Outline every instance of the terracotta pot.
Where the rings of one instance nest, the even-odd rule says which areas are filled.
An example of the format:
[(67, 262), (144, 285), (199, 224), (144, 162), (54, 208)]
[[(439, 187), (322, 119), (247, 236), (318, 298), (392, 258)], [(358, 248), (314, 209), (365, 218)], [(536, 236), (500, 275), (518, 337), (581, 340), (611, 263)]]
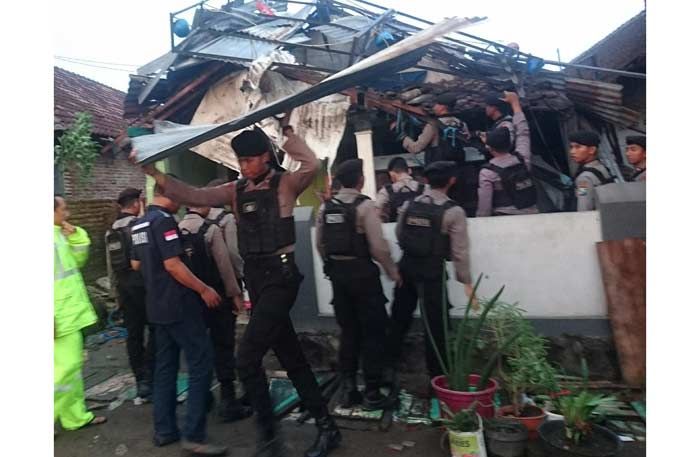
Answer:
[(514, 416), (514, 408), (511, 404), (498, 409), (497, 415), (502, 417), (511, 418), (523, 424), (528, 429), (528, 437), (531, 441), (537, 439), (539, 426), (547, 419), (547, 415), (543, 409), (535, 406), (528, 406), (528, 408), (536, 409), (539, 413), (537, 416), (519, 417)]

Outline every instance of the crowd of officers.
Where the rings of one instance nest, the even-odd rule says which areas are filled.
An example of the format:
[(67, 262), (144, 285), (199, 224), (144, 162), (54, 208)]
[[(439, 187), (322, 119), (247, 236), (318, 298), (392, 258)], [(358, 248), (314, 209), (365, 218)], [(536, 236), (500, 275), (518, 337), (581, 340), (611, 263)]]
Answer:
[[(213, 370), (222, 389), (217, 413), (225, 421), (241, 420), (255, 413), (258, 435), (256, 456), (286, 456), (261, 360), (272, 349), (317, 425), (318, 434), (306, 457), (323, 457), (340, 444), (341, 436), (302, 349), (289, 315), (303, 278), (295, 262), (295, 230), (292, 212), (299, 195), (309, 186), (319, 168), (315, 154), (288, 124), (283, 126), (285, 152), (301, 165), (293, 173), (275, 166), (269, 138), (259, 129), (247, 130), (233, 138), (231, 145), (239, 161), (242, 178), (232, 182), (214, 181), (204, 188), (192, 187), (150, 165), (142, 167), (155, 181), (153, 201), (146, 207), (141, 190), (128, 188), (118, 196), (120, 214), (105, 237), (108, 253), (128, 331), (127, 350), (140, 397), (152, 399), (154, 415), (154, 444), (162, 447), (179, 441), (184, 450), (201, 455), (224, 455), (226, 448), (206, 440), (206, 416), (215, 403), (210, 390)], [(411, 153), (426, 151), (425, 182), (415, 181), (404, 158), (394, 158), (388, 167), (391, 183), (378, 191), (376, 203), (361, 193), (364, 182), (361, 159), (346, 160), (332, 172), (338, 188), (318, 210), (316, 246), (332, 285), (334, 313), (341, 332), (338, 366), (342, 377), (340, 403), (342, 407), (388, 408), (395, 399), (379, 390), (387, 384), (396, 388), (395, 368), (400, 358), (403, 341), (421, 297), (425, 315), (437, 346), (444, 349), (443, 300), (447, 301), (444, 261), (452, 261), (457, 281), (463, 284), (465, 297), (473, 296), (472, 279), (469, 269), (466, 213), (448, 194), (457, 181), (454, 163), (440, 146), (440, 124), (428, 123), (417, 139), (402, 138), (403, 146)], [(530, 178), (530, 142), (528, 125), (516, 94), (508, 92), (488, 100), (486, 113), (495, 126), (481, 137), (492, 157), (480, 173), (478, 216), (536, 214), (536, 192)], [(610, 181), (611, 174), (596, 157), (600, 139), (594, 132), (576, 132), (569, 137), (571, 156), (580, 166), (576, 179), (579, 210), (592, 210), (592, 188)], [(187, 360), (189, 388), (185, 423), (179, 428), (176, 418), (176, 384), (181, 351)], [(438, 120), (464, 137), (470, 135), (466, 125), (450, 113), (455, 99), (447, 94), (439, 98), (435, 111)], [(636, 168), (632, 179), (645, 180), (645, 137), (628, 137), (627, 158)], [(237, 352), (235, 346), (236, 317), (245, 311), (242, 292), (245, 286), (253, 308)], [(382, 231), (382, 222), (394, 222), (402, 258), (395, 264)], [(430, 378), (442, 374), (437, 355), (426, 337), (426, 363)], [(378, 267), (394, 282), (394, 299), (388, 315)], [(187, 213), (178, 224), (175, 215), (184, 204)], [(361, 366), (365, 389), (358, 389), (357, 378)], [(236, 392), (236, 378), (244, 387), (245, 395)]]

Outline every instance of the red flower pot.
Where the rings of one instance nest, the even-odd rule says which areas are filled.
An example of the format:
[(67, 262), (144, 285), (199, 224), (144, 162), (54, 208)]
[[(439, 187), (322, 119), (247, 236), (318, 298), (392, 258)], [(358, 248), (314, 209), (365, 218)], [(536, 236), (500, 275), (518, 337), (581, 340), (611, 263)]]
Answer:
[(498, 416), (512, 418), (523, 424), (528, 429), (528, 437), (531, 441), (538, 437), (538, 428), (546, 419), (547, 415), (541, 408), (534, 406), (527, 406), (528, 409), (532, 408), (538, 410), (539, 414), (534, 416), (518, 417), (514, 415), (514, 407), (510, 405), (502, 407), (498, 409)]
[[(495, 379), (490, 378), (486, 388), (482, 391), (468, 392), (463, 392), (451, 390), (447, 387), (447, 378), (443, 375), (435, 377), (431, 380), (431, 384), (439, 400), (443, 401), (450, 409), (454, 413), (467, 408), (477, 401), (476, 411), (481, 417), (486, 418), (494, 417), (494, 406), (493, 401), (495, 393), (498, 389), (498, 383)], [(481, 378), (479, 375), (469, 375), (469, 386), (477, 386)]]

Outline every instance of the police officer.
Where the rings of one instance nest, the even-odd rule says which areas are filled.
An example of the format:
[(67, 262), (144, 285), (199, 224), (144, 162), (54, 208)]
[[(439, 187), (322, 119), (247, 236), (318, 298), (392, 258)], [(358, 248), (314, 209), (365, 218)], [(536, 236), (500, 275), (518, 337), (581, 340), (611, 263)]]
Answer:
[[(383, 236), (381, 222), (370, 198), (360, 193), (364, 181), (361, 158), (344, 161), (338, 168), (334, 176), (343, 186), (336, 195), (321, 206), (316, 223), (316, 236), (318, 252), (324, 260), (325, 269), (332, 283), (335, 317), (341, 329), (339, 364), (342, 377), (340, 406), (348, 408), (362, 401), (363, 407), (372, 410), (387, 407), (387, 398), (379, 391), (382, 377), (387, 319), (385, 304), (387, 300), (383, 293), (378, 266), (372, 260), (379, 262), (386, 273), (394, 281), (401, 283), (397, 267), (391, 258), (389, 247)], [(356, 377), (361, 355), (366, 388), (363, 401), (356, 385)]]
[[(131, 241), (131, 229), (137, 218), (143, 215), (143, 204), (141, 199), (142, 191), (134, 188), (127, 188), (118, 195), (117, 201), (120, 211), (115, 221), (106, 235), (107, 254), (111, 269), (115, 274), (118, 300), (124, 314), (124, 321), (128, 334), (126, 343), (130, 366), (137, 382), (137, 395), (144, 399), (150, 398), (152, 391), (154, 352), (154, 328), (148, 324), (146, 313), (146, 292), (142, 275), (131, 268), (130, 255), (132, 250)], [(145, 330), (148, 325), (148, 339), (145, 346)]]
[(214, 365), (221, 392), (221, 401), (218, 414), (226, 423), (249, 417), (253, 412), (250, 407), (241, 405), (236, 396), (234, 381), (236, 377), (235, 352), (236, 313), (245, 312), (242, 294), (221, 229), (207, 218), (210, 212), (210, 207), (189, 207), (187, 213), (179, 224), (190, 269), (196, 276), (214, 288), (220, 296), (227, 298), (218, 307), (206, 310), (205, 319), (209, 328), (214, 351)]
[(505, 92), (505, 99), (510, 102), (513, 109), (513, 120), (515, 127), (515, 148), (511, 154), (511, 149), (510, 133), (506, 127), (499, 127), (491, 130), (486, 137), (486, 145), (492, 156), (488, 164), (481, 169), (479, 175), (479, 201), (477, 213), (478, 217), (498, 215), (534, 214), (539, 212), (537, 208), (537, 191), (529, 170), (531, 154), (530, 145), (529, 126), (521, 108), (517, 94), (510, 92)]
[[(211, 207), (207, 219), (217, 224), (221, 229), (234, 269), (239, 285), (242, 285), (242, 280), (244, 276), (243, 260), (241, 256), (238, 247), (237, 225), (234, 215), (222, 206)], [(216, 187), (225, 184), (225, 180), (216, 178), (208, 183), (206, 187)]]
[(382, 222), (396, 222), (398, 208), (402, 206), (405, 201), (412, 199), (424, 192), (426, 186), (412, 178), (408, 165), (405, 159), (401, 157), (395, 157), (388, 163), (388, 173), (392, 182), (387, 184), (377, 193), (376, 204)]
[(487, 96), (485, 100), (485, 116), (493, 122), (491, 129), (492, 131), (500, 127), (504, 127), (508, 129), (510, 136), (511, 144), (514, 145), (515, 139), (515, 132), (514, 119), (509, 113), (509, 102), (503, 99), (502, 95), (499, 93), (494, 93)]
[[(395, 367), (400, 358), (404, 337), (412, 321), (419, 294), (423, 293), (426, 317), (438, 347), (445, 349), (445, 338), (443, 324), (443, 296), (446, 292), (446, 286), (443, 280), (443, 261), (452, 260), (458, 281), (464, 284), (465, 293), (469, 298), (473, 292), (469, 268), (466, 215), (463, 209), (447, 197), (447, 192), (456, 180), (453, 174), (455, 166), (453, 162), (439, 161), (428, 166), (425, 171), (430, 189), (410, 202), (406, 202), (399, 210), (396, 232), (403, 254), (399, 264), (400, 274), (404, 282), (395, 287), (388, 337), (388, 350), (390, 363)], [(438, 359), (429, 340), (426, 336), (426, 362), (430, 378), (443, 374)]]
[(578, 131), (569, 135), (570, 151), (571, 158), (579, 165), (575, 175), (575, 179), (577, 198), (577, 211), (588, 211), (596, 209), (593, 194), (593, 189), (597, 186), (610, 183), (614, 181), (611, 172), (598, 159), (598, 147), (600, 143), (600, 137), (596, 132), (590, 131)]
[(641, 135), (626, 136), (626, 156), (630, 164), (634, 167), (634, 171), (630, 178), (631, 181), (646, 181), (646, 136)]
[(204, 318), (204, 307), (214, 308), (220, 305), (221, 298), (217, 292), (194, 275), (182, 260), (184, 253), (179, 229), (173, 215), (179, 208), (179, 203), (165, 196), (162, 187), (156, 184), (152, 206), (148, 206), (145, 216), (132, 225), (133, 268), (142, 272), (147, 290), (147, 318), (156, 329), (156, 354), (153, 399), (154, 427), (155, 431), (153, 440), (156, 447), (164, 446), (180, 440), (176, 417), (176, 384), (181, 349), (185, 353), (188, 370), (188, 392), (186, 417), (182, 435), (182, 448), (194, 454), (205, 455), (224, 455), (228, 448), (206, 442), (206, 417), (209, 406), (212, 359), (211, 343)]
[(314, 444), (306, 453), (306, 457), (323, 457), (340, 444), (341, 435), (327, 408), (316, 380), (304, 355), (289, 315), (303, 278), (294, 261), (295, 232), (293, 210), (297, 197), (309, 186), (317, 171), (318, 161), (314, 153), (289, 125), (282, 130), (288, 139), (282, 147), (289, 156), (301, 164), (295, 172), (280, 172), (270, 167), (271, 146), (267, 137), (261, 130), (246, 131), (233, 138), (231, 145), (238, 157), (243, 178), (218, 187), (197, 189), (158, 172), (153, 166), (144, 166), (144, 171), (152, 176), (164, 189), (166, 195), (194, 206), (213, 206), (232, 203), (239, 226), (238, 231), (239, 245), (244, 262), (246, 284), (253, 307), (251, 317), (239, 348), (237, 360), (239, 375), (257, 415), (259, 455), (282, 456), (283, 450), (262, 365), (263, 357), (269, 349), (273, 350), (291, 379), (305, 406), (315, 418), (319, 433)]
[[(425, 125), (422, 131), (416, 140), (407, 136), (402, 139), (402, 145), (405, 150), (414, 154), (425, 151), (424, 161), (426, 166), (431, 163), (440, 160), (444, 160), (449, 153), (446, 141), (441, 142), (441, 138), (443, 131), (450, 132), (452, 137), (456, 137), (456, 133), (468, 138), (470, 134), (466, 123), (451, 115), (457, 100), (456, 94), (452, 93), (443, 93), (437, 97), (433, 109), (433, 113), (438, 117)], [(461, 146), (457, 148), (461, 151)]]

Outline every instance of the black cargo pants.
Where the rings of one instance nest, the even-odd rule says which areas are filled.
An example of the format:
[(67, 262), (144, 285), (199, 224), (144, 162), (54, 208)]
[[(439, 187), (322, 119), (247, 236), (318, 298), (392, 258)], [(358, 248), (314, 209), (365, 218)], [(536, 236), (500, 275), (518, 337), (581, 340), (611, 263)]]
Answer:
[(214, 355), (214, 366), (217, 379), (221, 384), (232, 383), (236, 378), (235, 340), (236, 320), (236, 316), (233, 312), (233, 304), (229, 298), (219, 292), (222, 297), (222, 301), (219, 307), (213, 308), (207, 308), (205, 312), (205, 321), (209, 329), (210, 337), (212, 342)]
[[(387, 350), (390, 363), (397, 364), (401, 357), (405, 335), (409, 329), (413, 320), (413, 315), (418, 305), (419, 294), (421, 287), (424, 292), (424, 306), (430, 330), (440, 351), (441, 356), (445, 361), (445, 336), (443, 318), (443, 295), (449, 310), (450, 306), (446, 286), (441, 276), (433, 275), (427, 279), (400, 262), (399, 267), (403, 282), (401, 287), (395, 286), (388, 335)], [(425, 342), (426, 365), (431, 378), (444, 374), (427, 332), (424, 336)]]
[(316, 419), (328, 414), (326, 405), (315, 377), (304, 355), (289, 314), (294, 303), (303, 277), (295, 264), (293, 254), (251, 258), (245, 258), (245, 277), (252, 304), (252, 313), (238, 350), (237, 365), (239, 377), (244, 386), (257, 415), (258, 424), (266, 434), (271, 432), (274, 422), (273, 406), (269, 395), (267, 380), (262, 365), (263, 356), (272, 349), (297, 391), (303, 404)]
[(361, 357), (361, 361), (367, 388), (379, 387), (382, 375), (388, 318), (385, 307), (387, 301), (382, 289), (379, 268), (369, 259), (335, 260), (328, 260), (327, 270), (332, 283), (334, 308), (336, 320), (341, 330), (339, 357), (339, 365), (342, 376), (355, 377)]
[[(136, 284), (128, 277), (117, 277), (117, 293), (124, 317), (124, 324), (127, 330), (127, 338), (126, 345), (130, 366), (137, 381), (152, 381), (154, 367), (155, 351), (154, 341), (155, 337), (155, 331), (153, 327), (148, 325), (146, 314), (146, 294), (145, 287), (141, 284)], [(147, 343), (145, 335), (146, 326), (149, 330)]]

